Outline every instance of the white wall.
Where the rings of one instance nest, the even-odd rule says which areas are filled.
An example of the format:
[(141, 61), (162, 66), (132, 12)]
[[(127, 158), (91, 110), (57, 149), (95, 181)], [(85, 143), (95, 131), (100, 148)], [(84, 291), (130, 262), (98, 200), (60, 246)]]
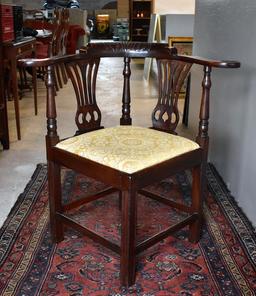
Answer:
[[(252, 222), (256, 226), (256, 153), (256, 80), (256, 4), (256, 0), (196, 0), (194, 35), (194, 55), (220, 59), (230, 59), (239, 60), (243, 66), (239, 69), (230, 69), (213, 70), (212, 81), (210, 123), (210, 161), (214, 163), (224, 180), (230, 187), (231, 192)], [(195, 82), (200, 76), (199, 71), (195, 70), (193, 74), (190, 116), (190, 126), (193, 127), (197, 114), (196, 108), (198, 103), (199, 89), (195, 86)]]
[(175, 0), (177, 1), (171, 0), (155, 0), (155, 5), (154, 3), (155, 9), (155, 13), (162, 14), (194, 14), (195, 8), (195, 0)]
[(168, 41), (168, 36), (179, 37), (193, 37), (194, 21), (194, 15), (192, 14), (167, 14), (165, 17), (165, 40)]

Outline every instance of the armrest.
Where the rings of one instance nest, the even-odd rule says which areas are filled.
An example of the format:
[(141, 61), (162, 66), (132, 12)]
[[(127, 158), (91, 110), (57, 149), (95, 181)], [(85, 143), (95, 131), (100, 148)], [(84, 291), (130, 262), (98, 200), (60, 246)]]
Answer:
[(63, 63), (67, 61), (70, 61), (70, 59), (76, 59), (76, 55), (77, 57), (80, 55), (76, 54), (72, 54), (72, 55), (53, 56), (53, 57), (42, 59), (19, 59), (18, 61), (18, 65), (24, 67), (45, 67), (49, 66)]
[(200, 57), (196, 56), (178, 55), (174, 55), (173, 58), (175, 60), (181, 61), (194, 64), (198, 64), (204, 66), (214, 67), (219, 68), (239, 68), (240, 66), (240, 62), (236, 61), (228, 60), (213, 60)]

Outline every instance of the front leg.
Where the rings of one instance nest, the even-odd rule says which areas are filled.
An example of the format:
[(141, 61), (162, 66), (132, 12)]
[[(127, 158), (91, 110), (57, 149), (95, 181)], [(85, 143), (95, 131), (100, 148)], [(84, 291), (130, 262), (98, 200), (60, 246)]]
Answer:
[(52, 239), (54, 243), (57, 243), (63, 240), (64, 237), (63, 232), (63, 227), (61, 219), (59, 215), (57, 214), (62, 212), (61, 191), (61, 185), (60, 166), (52, 161), (48, 161), (48, 187), (49, 195), (50, 217), (50, 224)]
[(135, 251), (136, 233), (136, 223), (137, 201), (136, 194), (135, 190), (128, 190), (122, 192), (122, 215), (121, 222), (122, 228), (121, 239), (120, 272), (120, 279), (123, 286), (129, 287), (135, 283), (135, 275), (136, 255)]

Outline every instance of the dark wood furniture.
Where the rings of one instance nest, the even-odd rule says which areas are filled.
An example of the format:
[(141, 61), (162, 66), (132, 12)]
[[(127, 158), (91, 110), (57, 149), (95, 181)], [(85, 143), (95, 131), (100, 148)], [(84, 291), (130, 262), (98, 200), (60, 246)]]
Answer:
[(133, 41), (147, 41), (149, 32), (150, 22), (151, 13), (153, 12), (153, 0), (130, 0), (130, 39)]
[[(9, 149), (9, 134), (8, 125), (7, 110), (6, 101), (4, 95), (4, 83), (3, 79), (4, 75), (3, 63), (1, 62), (0, 65), (0, 141), (4, 149)], [(0, 61), (4, 61), (3, 60), (3, 49), (1, 39), (1, 37), (0, 38)], [(1, 36), (1, 32), (0, 31), (0, 36)]]
[[(47, 130), (46, 141), (48, 165), (48, 175), (51, 229), (53, 241), (57, 243), (64, 239), (63, 226), (72, 227), (114, 251), (120, 254), (120, 277), (122, 285), (129, 286), (135, 283), (135, 269), (136, 255), (176, 231), (188, 225), (189, 229), (189, 240), (196, 243), (199, 239), (202, 225), (203, 213), (203, 193), (206, 189), (205, 173), (209, 141), (208, 132), (209, 106), (212, 68), (236, 68), (240, 66), (238, 62), (226, 61), (215, 61), (187, 56), (179, 56), (174, 48), (169, 49), (167, 44), (145, 43), (126, 43), (95, 43), (82, 50), (80, 54), (66, 57), (54, 58), (42, 61), (24, 61), (25, 65), (47, 66)], [(158, 67), (159, 98), (152, 114), (152, 129), (142, 128), (135, 128), (131, 126), (132, 120), (130, 116), (130, 77), (131, 73), (130, 60), (135, 57), (146, 58), (144, 57), (156, 58)], [(101, 115), (95, 96), (97, 73), (100, 59), (105, 57), (113, 58), (121, 56), (124, 60), (123, 79), (122, 116), (120, 120), (121, 127), (103, 129), (101, 122)], [(121, 201), (121, 242), (120, 246), (87, 228), (69, 215), (69, 211), (116, 191)], [(204, 73), (202, 88), (201, 108), (199, 114), (199, 131), (195, 142), (174, 135), (179, 119), (179, 113), (177, 107), (177, 102), (180, 89), (185, 78), (193, 64), (202, 65)], [(137, 198), (138, 193), (173, 207), (184, 214), (179, 222), (138, 244), (136, 236)], [(53, 66), (62, 62), (74, 86), (77, 102), (77, 109), (75, 119), (78, 129), (75, 136), (61, 141), (57, 132), (57, 112), (56, 108)], [(64, 205), (61, 196), (61, 166), (67, 167), (110, 185), (106, 190), (73, 202)], [(148, 185), (161, 180), (181, 170), (191, 169), (193, 178), (191, 200), (191, 205), (180, 204), (171, 199), (148, 192), (145, 188)], [(149, 147), (145, 144), (140, 151), (137, 145), (137, 140), (146, 142), (151, 140), (155, 143)], [(133, 139), (128, 144), (128, 149), (122, 156), (122, 140)], [(107, 145), (105, 139), (113, 146), (113, 153), (104, 152)], [(150, 153), (154, 151), (152, 159), (143, 152), (144, 147)], [(124, 164), (121, 160), (116, 162), (111, 160), (124, 157)], [(166, 157), (161, 158), (163, 150), (167, 153)], [(186, 151), (188, 142), (193, 146)], [(185, 146), (181, 145), (179, 141), (184, 141)], [(90, 146), (90, 138), (94, 144)], [(172, 145), (177, 145), (177, 151)], [(136, 134), (139, 129), (140, 137)], [(179, 149), (186, 146), (184, 151)], [(174, 155), (168, 154), (173, 150)], [(149, 133), (150, 137), (143, 137)], [(121, 138), (126, 135), (130, 138)], [(117, 139), (113, 137), (118, 134)]]
[[(64, 8), (56, 8), (54, 11), (54, 18), (51, 23), (43, 20), (36, 20), (30, 19), (25, 21), (25, 26), (38, 30), (46, 30), (51, 31), (51, 34), (46, 37), (41, 35), (35, 37), (37, 38), (36, 46), (36, 57), (42, 59), (54, 56), (61, 56), (66, 54), (67, 48), (69, 27), (69, 10)], [(56, 84), (56, 91), (57, 91), (64, 86), (62, 85), (67, 83), (67, 78), (64, 67), (61, 65), (56, 65), (56, 67), (54, 68)], [(38, 70), (43, 78), (46, 69), (41, 68)]]
[[(14, 42), (9, 42), (3, 43), (3, 55), (4, 59), (8, 60), (10, 65), (10, 71), (12, 86), (12, 90), (15, 110), (15, 114), (17, 133), (18, 140), (22, 139), (21, 138), (20, 122), (19, 101), (18, 88), (17, 71), (17, 60), (26, 57), (34, 56), (36, 47), (35, 48), (36, 38), (28, 37), (18, 42), (12, 41)], [(36, 74), (36, 70), (34, 67), (32, 71), (32, 76), (34, 96), (34, 102), (35, 114), (37, 114), (37, 91)]]

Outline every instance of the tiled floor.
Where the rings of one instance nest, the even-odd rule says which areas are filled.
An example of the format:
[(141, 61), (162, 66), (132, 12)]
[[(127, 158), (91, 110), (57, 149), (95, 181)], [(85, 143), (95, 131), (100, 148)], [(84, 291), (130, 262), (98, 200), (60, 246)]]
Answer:
[[(34, 109), (32, 92), (26, 92), (20, 103), (21, 129), (22, 138), (20, 142), (17, 140), (14, 115), (13, 102), (8, 102), (9, 127), (10, 137), (10, 150), (0, 152), (0, 226), (1, 226), (20, 193), (22, 193), (32, 174), (36, 167), (36, 163), (46, 162), (44, 137), (46, 133), (45, 109), (46, 95), (44, 83), (38, 80), (38, 115), (34, 117)], [(99, 79), (97, 85), (97, 97), (98, 103), (102, 112), (102, 122), (104, 126), (118, 125), (121, 114), (122, 80), (122, 74), (123, 64), (121, 59), (117, 59), (113, 62), (108, 59), (102, 61), (99, 71)], [(149, 83), (143, 80), (143, 64), (139, 60), (133, 61), (132, 66), (131, 87), (133, 125), (150, 126), (151, 111), (156, 103), (157, 91), (155, 80), (151, 79)], [(61, 137), (69, 136), (75, 131), (74, 114), (71, 110), (75, 110), (75, 101), (72, 96), (72, 89), (69, 83), (58, 94), (56, 99), (59, 112), (58, 119), (58, 129)], [(187, 131), (182, 128), (181, 133)]]

